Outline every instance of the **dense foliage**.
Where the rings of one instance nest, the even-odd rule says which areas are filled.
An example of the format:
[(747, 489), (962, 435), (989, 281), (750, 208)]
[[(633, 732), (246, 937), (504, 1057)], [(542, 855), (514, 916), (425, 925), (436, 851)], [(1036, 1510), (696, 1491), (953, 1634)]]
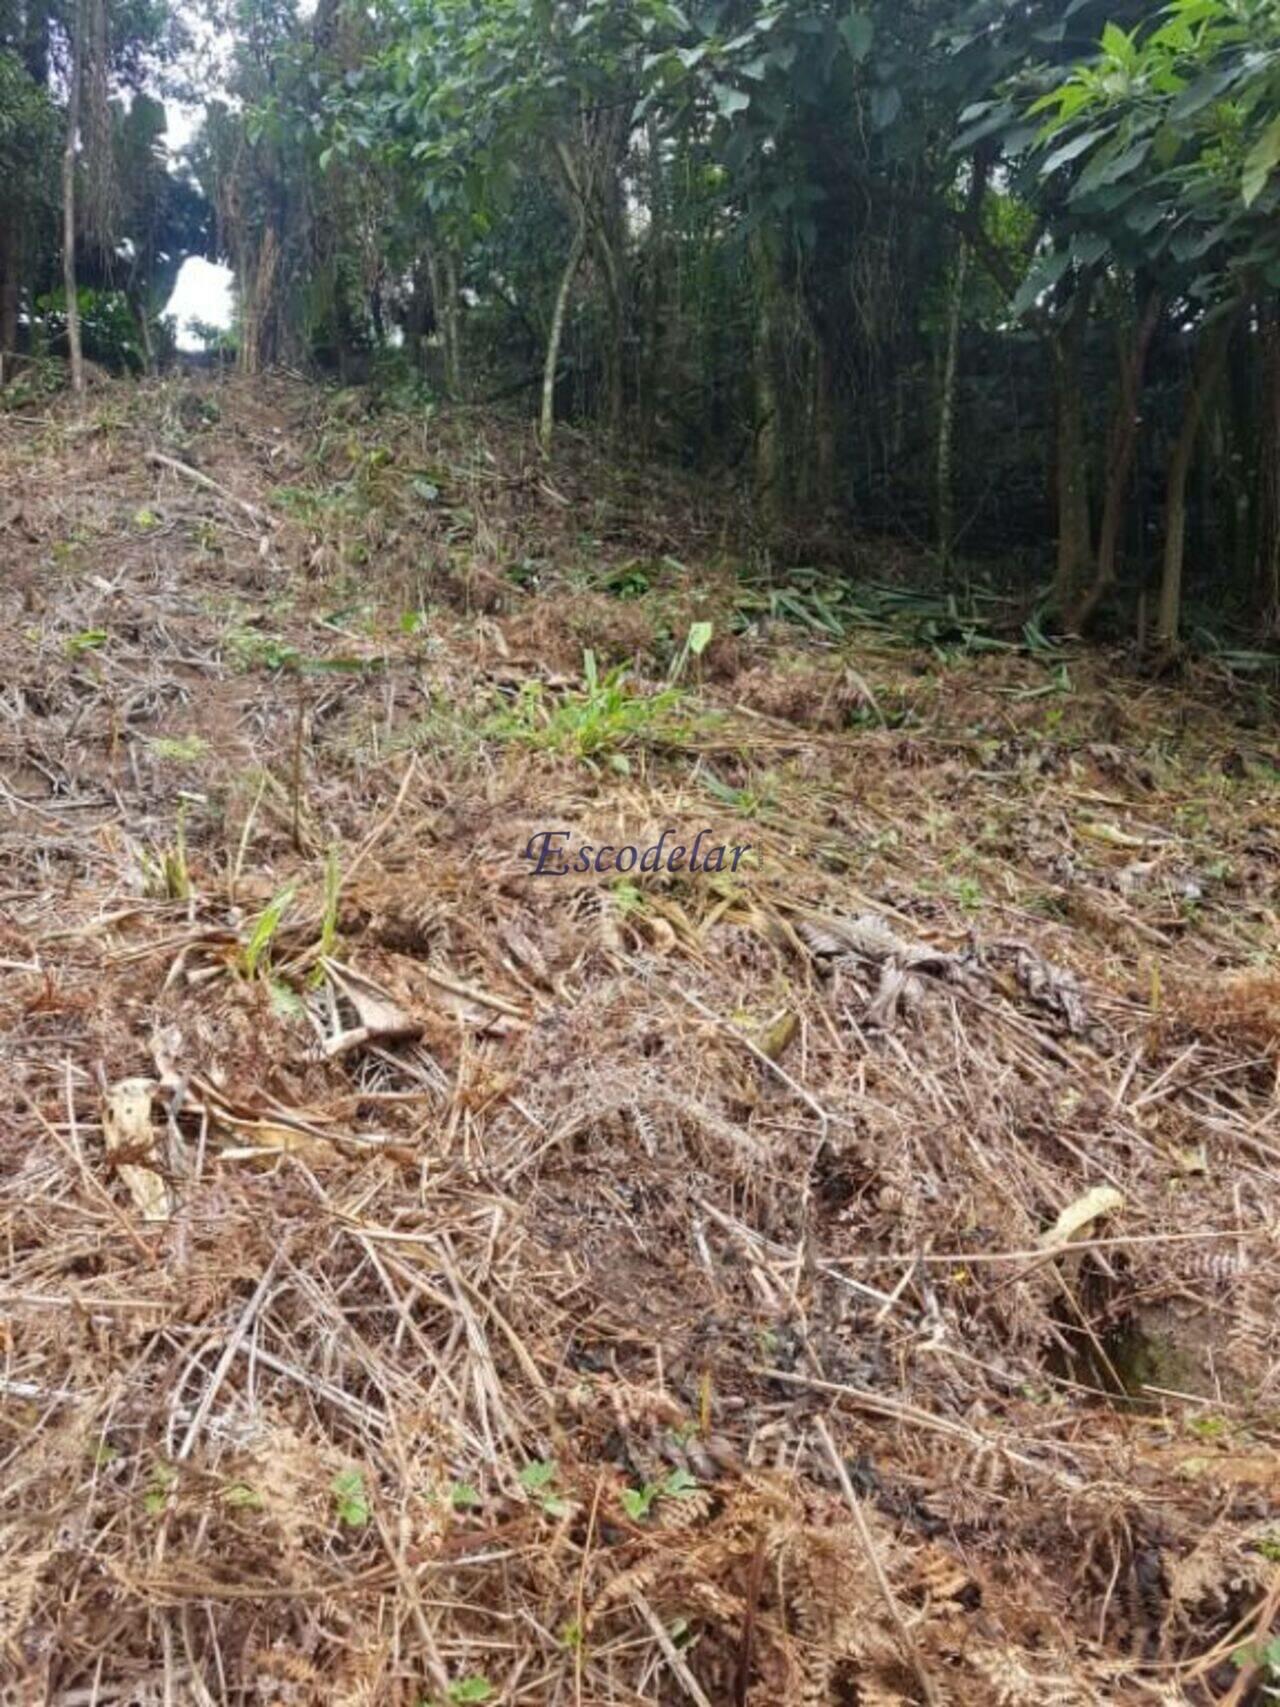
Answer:
[[(162, 355), (167, 332), (160, 317), (184, 257), (209, 247), (209, 223), (204, 199), (189, 176), (171, 170), (164, 147), (165, 107), (155, 94), (184, 39), (176, 16), (162, 0), (0, 0), (0, 345), (12, 374), (19, 366), (12, 358), (66, 350), (69, 318), (81, 324), (86, 355), (114, 366), (142, 370)], [(75, 290), (67, 291), (67, 215), (71, 225)]]
[[(236, 273), (240, 359), (247, 372), (280, 360), (470, 400), (527, 400), (548, 455), (558, 417), (597, 424), (617, 441), (742, 482), (774, 546), (821, 528), (830, 542), (847, 519), (927, 545), (947, 573), (979, 555), (1040, 578), (1047, 540), (1056, 540), (1055, 609), (1068, 628), (1133, 618), (1170, 654), (1184, 634), (1183, 582), (1274, 640), (1280, 625), (1280, 0), (852, 0), (390, 0), (324, 0), (305, 17), (293, 0), (227, 0), (233, 63), (225, 96), (212, 105), (192, 162), (218, 210), (218, 244)], [(25, 245), (47, 251), (52, 188), (39, 146), (4, 174)], [(22, 18), (0, 28), (0, 102), (33, 101), (56, 131), (42, 33), (39, 66), (22, 60)], [(154, 280), (164, 209), (153, 190), (132, 195), (154, 237), (132, 247), (131, 271)], [(0, 150), (26, 149), (37, 127), (0, 121)]]

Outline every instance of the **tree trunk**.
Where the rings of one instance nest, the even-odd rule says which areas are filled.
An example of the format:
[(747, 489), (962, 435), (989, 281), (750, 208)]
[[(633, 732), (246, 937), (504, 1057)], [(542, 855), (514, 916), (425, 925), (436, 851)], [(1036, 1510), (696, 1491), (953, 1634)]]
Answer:
[(596, 228), (595, 239), (605, 279), (609, 326), (605, 363), (607, 424), (610, 435), (616, 444), (621, 442), (624, 408), (624, 370), (623, 355), (624, 325), (621, 282), (617, 257), (612, 243), (603, 228)]
[(652, 451), (656, 433), (657, 400), (661, 350), (661, 312), (663, 301), (661, 270), (665, 241), (665, 190), (657, 126), (651, 118), (646, 127), (649, 174), (649, 214), (648, 253), (643, 286), (643, 329), (638, 384), (640, 445), (646, 455)]
[(0, 387), (4, 384), (10, 369), (11, 360), (17, 352), (21, 268), (18, 224), (15, 211), (11, 207), (0, 216)]
[(240, 372), (248, 377), (256, 373), (259, 338), (256, 309), (254, 303), (247, 261), (239, 271), (237, 279), (237, 293), (239, 308), (239, 345), (237, 357), (237, 365)]
[(1121, 351), (1118, 399), (1109, 437), (1105, 496), (1092, 584), (1082, 595), (1074, 609), (1065, 613), (1068, 631), (1082, 633), (1116, 579), (1117, 554), (1138, 440), (1141, 395), (1147, 357), (1162, 306), (1159, 294), (1153, 291), (1146, 300), (1129, 346)]
[(1262, 414), (1254, 544), (1255, 580), (1262, 641), (1280, 640), (1280, 304), (1273, 304), (1269, 314), (1262, 310)]
[(418, 355), (424, 373), (433, 378), (430, 352), (430, 337), (438, 333), (444, 353), (444, 379), (447, 390), (449, 383), (448, 335), (445, 320), (441, 273), (434, 237), (429, 235), (425, 253), (425, 264), (430, 301), (430, 327), (428, 331), (426, 313), (420, 316), (420, 341)]
[(83, 4), (77, 4), (72, 27), (72, 51), (62, 168), (63, 232), (63, 269), (71, 386), (74, 394), (83, 394), (84, 377), (76, 276), (76, 252), (75, 173), (80, 104), (84, 26)]
[(587, 238), (585, 220), (580, 216), (557, 292), (547, 342), (543, 376), (539, 438), (543, 455), (549, 457), (551, 453), (554, 425), (554, 409), (556, 376), (565, 321), (572, 287), (586, 248)]
[(1157, 653), (1164, 658), (1172, 658), (1178, 649), (1181, 613), (1186, 521), (1186, 490), (1206, 401), (1224, 362), (1234, 326), (1234, 314), (1223, 314), (1217, 325), (1202, 333), (1181, 426), (1170, 460), (1166, 484), (1164, 554), (1157, 613), (1155, 639)]
[(134, 304), (134, 312), (143, 358), (145, 375), (152, 378), (157, 371), (148, 305), (145, 300)]
[(948, 310), (946, 345), (939, 408), (936, 468), (937, 494), (937, 544), (939, 560), (944, 573), (951, 573), (954, 549), (953, 439), (963, 303), (970, 252), (968, 240), (962, 237), (958, 244)]
[(456, 258), (450, 249), (444, 252), (443, 279), (444, 296), (440, 311), (444, 345), (446, 386), (450, 396), (455, 399), (461, 397), (463, 388), (460, 294)]
[(820, 515), (825, 515), (834, 501), (835, 457), (835, 434), (833, 417), (832, 366), (825, 325), (819, 323), (815, 329), (813, 380), (813, 498)]
[(755, 276), (756, 320), (753, 364), (755, 397), (754, 484), (757, 509), (762, 524), (769, 530), (778, 524), (782, 512), (780, 396), (775, 365), (776, 317), (778, 287), (776, 265), (768, 237), (759, 226), (750, 239)]
[(1064, 621), (1075, 606), (1088, 569), (1091, 553), (1083, 372), (1084, 337), (1088, 319), (1091, 285), (1087, 282), (1078, 286), (1063, 325), (1054, 342), (1055, 375), (1057, 403), (1056, 486), (1058, 537), (1056, 589), (1058, 611)]

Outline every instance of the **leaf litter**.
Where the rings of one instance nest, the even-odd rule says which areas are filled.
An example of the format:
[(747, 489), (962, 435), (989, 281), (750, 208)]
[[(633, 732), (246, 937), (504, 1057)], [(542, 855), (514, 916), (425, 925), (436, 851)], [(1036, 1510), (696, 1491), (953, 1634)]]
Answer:
[[(756, 569), (727, 497), (599, 459), (569, 433), (552, 482), (517, 423), (365, 414), (285, 376), (220, 386), (217, 429), (191, 429), (184, 382), (111, 388), (92, 408), (0, 420), (0, 479), (23, 494), (23, 529), (7, 533), (0, 719), (0, 1189), (4, 1220), (0, 1670), (15, 1700), (291, 1703), (1051, 1703), (1220, 1701), (1269, 1629), (1277, 1594), (1278, 1259), (1280, 771), (1271, 712), (1208, 666), (1175, 687), (1121, 679), (1124, 662), (1023, 642), (921, 642), (922, 596), (819, 594), (812, 573)], [(519, 855), (536, 830), (617, 846), (704, 827), (755, 850), (740, 873), (530, 876)]]

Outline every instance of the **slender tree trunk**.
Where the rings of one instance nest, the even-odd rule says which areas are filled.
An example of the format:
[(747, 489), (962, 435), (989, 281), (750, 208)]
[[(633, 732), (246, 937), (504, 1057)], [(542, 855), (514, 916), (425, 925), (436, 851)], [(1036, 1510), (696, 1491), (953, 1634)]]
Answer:
[(1166, 658), (1174, 656), (1178, 649), (1181, 614), (1186, 522), (1186, 489), (1206, 402), (1225, 360), (1234, 324), (1234, 315), (1224, 314), (1217, 325), (1202, 333), (1178, 438), (1171, 456), (1166, 483), (1164, 556), (1157, 612), (1155, 639), (1157, 653)]
[(250, 376), (257, 372), (259, 339), (257, 312), (253, 297), (248, 261), (238, 270), (237, 293), (239, 308), (239, 345), (237, 357), (237, 367), (242, 374)]
[(74, 394), (82, 394), (85, 389), (76, 275), (76, 241), (75, 176), (77, 140), (79, 123), (84, 25), (83, 4), (77, 4), (72, 26), (72, 57), (70, 69), (65, 141), (62, 162), (63, 240), (63, 269), (71, 386)]
[(605, 365), (607, 423), (609, 432), (616, 444), (621, 440), (624, 409), (624, 373), (623, 352), (624, 332), (621, 281), (617, 256), (613, 244), (603, 229), (596, 229), (595, 238), (605, 279), (609, 326)]
[(0, 217), (0, 387), (4, 384), (10, 370), (11, 359), (17, 352), (21, 265), (18, 227), (15, 211), (10, 207)]
[(547, 341), (542, 386), (539, 438), (543, 455), (549, 457), (551, 453), (554, 427), (554, 411), (556, 376), (565, 321), (573, 284), (586, 249), (587, 233), (584, 218), (580, 215), (557, 292)]
[(1087, 326), (1091, 288), (1087, 282), (1079, 286), (1054, 345), (1057, 404), (1056, 489), (1058, 536), (1056, 589), (1058, 610), (1063, 619), (1075, 608), (1081, 585), (1088, 572), (1091, 549), (1083, 371), (1084, 337)]
[[(434, 238), (429, 238), (426, 250), (425, 261), (431, 304), (432, 330), (439, 335), (444, 355), (444, 383), (448, 390), (450, 361), (448, 350), (449, 341), (444, 307), (442, 277)], [(429, 371), (428, 350), (428, 338), (424, 331), (420, 354), (424, 371)]]
[(638, 380), (640, 444), (646, 454), (652, 450), (656, 433), (658, 379), (660, 362), (662, 290), (661, 269), (665, 244), (665, 189), (658, 131), (655, 121), (649, 119), (646, 129), (649, 173), (649, 214), (648, 253), (644, 281), (643, 309), (644, 321)]
[(937, 542), (939, 560), (944, 573), (950, 574), (954, 551), (954, 510), (953, 447), (960, 336), (964, 295), (971, 247), (966, 238), (961, 238), (958, 245), (948, 309), (946, 346), (939, 409), (936, 469), (937, 491)]
[(152, 341), (150, 318), (147, 304), (145, 300), (134, 303), (134, 315), (138, 330), (144, 365), (144, 372), (149, 377), (154, 376), (157, 370), (153, 340)]
[(755, 395), (754, 485), (758, 513), (765, 528), (772, 528), (780, 521), (783, 504), (781, 457), (780, 396), (775, 365), (776, 320), (778, 287), (776, 263), (767, 234), (758, 227), (750, 241), (755, 275), (756, 319), (753, 366)]
[(1265, 641), (1280, 640), (1280, 304), (1272, 304), (1269, 314), (1264, 306), (1260, 315), (1262, 330), (1262, 414), (1254, 543), (1255, 579), (1261, 638)]
[(441, 319), (445, 358), (446, 384), (450, 397), (460, 398), (463, 390), (463, 371), (461, 345), (461, 303), (456, 258), (450, 249), (444, 252), (443, 278), (444, 298), (441, 308)]
[(1146, 299), (1127, 349), (1121, 350), (1119, 391), (1108, 443), (1108, 459), (1103, 513), (1100, 527), (1093, 582), (1066, 617), (1069, 632), (1082, 633), (1116, 579), (1117, 555), (1138, 440), (1141, 395), (1147, 357), (1162, 306), (1159, 294), (1153, 291)]
[(815, 328), (813, 376), (813, 498), (819, 512), (825, 514), (834, 500), (835, 456), (835, 438), (832, 390), (832, 363), (824, 325), (820, 323)]

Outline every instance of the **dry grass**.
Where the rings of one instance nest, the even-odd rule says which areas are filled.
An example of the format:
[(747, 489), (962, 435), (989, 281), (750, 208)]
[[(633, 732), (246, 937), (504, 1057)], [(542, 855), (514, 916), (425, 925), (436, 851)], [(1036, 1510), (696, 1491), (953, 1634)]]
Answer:
[[(602, 467), (574, 443), (551, 472), (500, 422), (364, 418), (289, 380), (254, 386), (109, 388), (83, 417), (0, 418), (0, 970), (2, 1296), (0, 1670), (13, 1703), (585, 1704), (1210, 1703), (1236, 1687), (1232, 1654), (1266, 1636), (1277, 1602), (1277, 994), (1278, 757), (1273, 731), (1233, 721), (1218, 682), (1144, 685), (1107, 660), (929, 656), (876, 634), (825, 644), (769, 623), (733, 635), (732, 513), (666, 479)], [(740, 875), (532, 879), (518, 855), (539, 827), (616, 844), (706, 826), (758, 856)], [(584, 709), (582, 650), (630, 668), (619, 717)], [(662, 677), (694, 619), (717, 633), (665, 702)], [(152, 450), (199, 468), (213, 489), (146, 458)]]

